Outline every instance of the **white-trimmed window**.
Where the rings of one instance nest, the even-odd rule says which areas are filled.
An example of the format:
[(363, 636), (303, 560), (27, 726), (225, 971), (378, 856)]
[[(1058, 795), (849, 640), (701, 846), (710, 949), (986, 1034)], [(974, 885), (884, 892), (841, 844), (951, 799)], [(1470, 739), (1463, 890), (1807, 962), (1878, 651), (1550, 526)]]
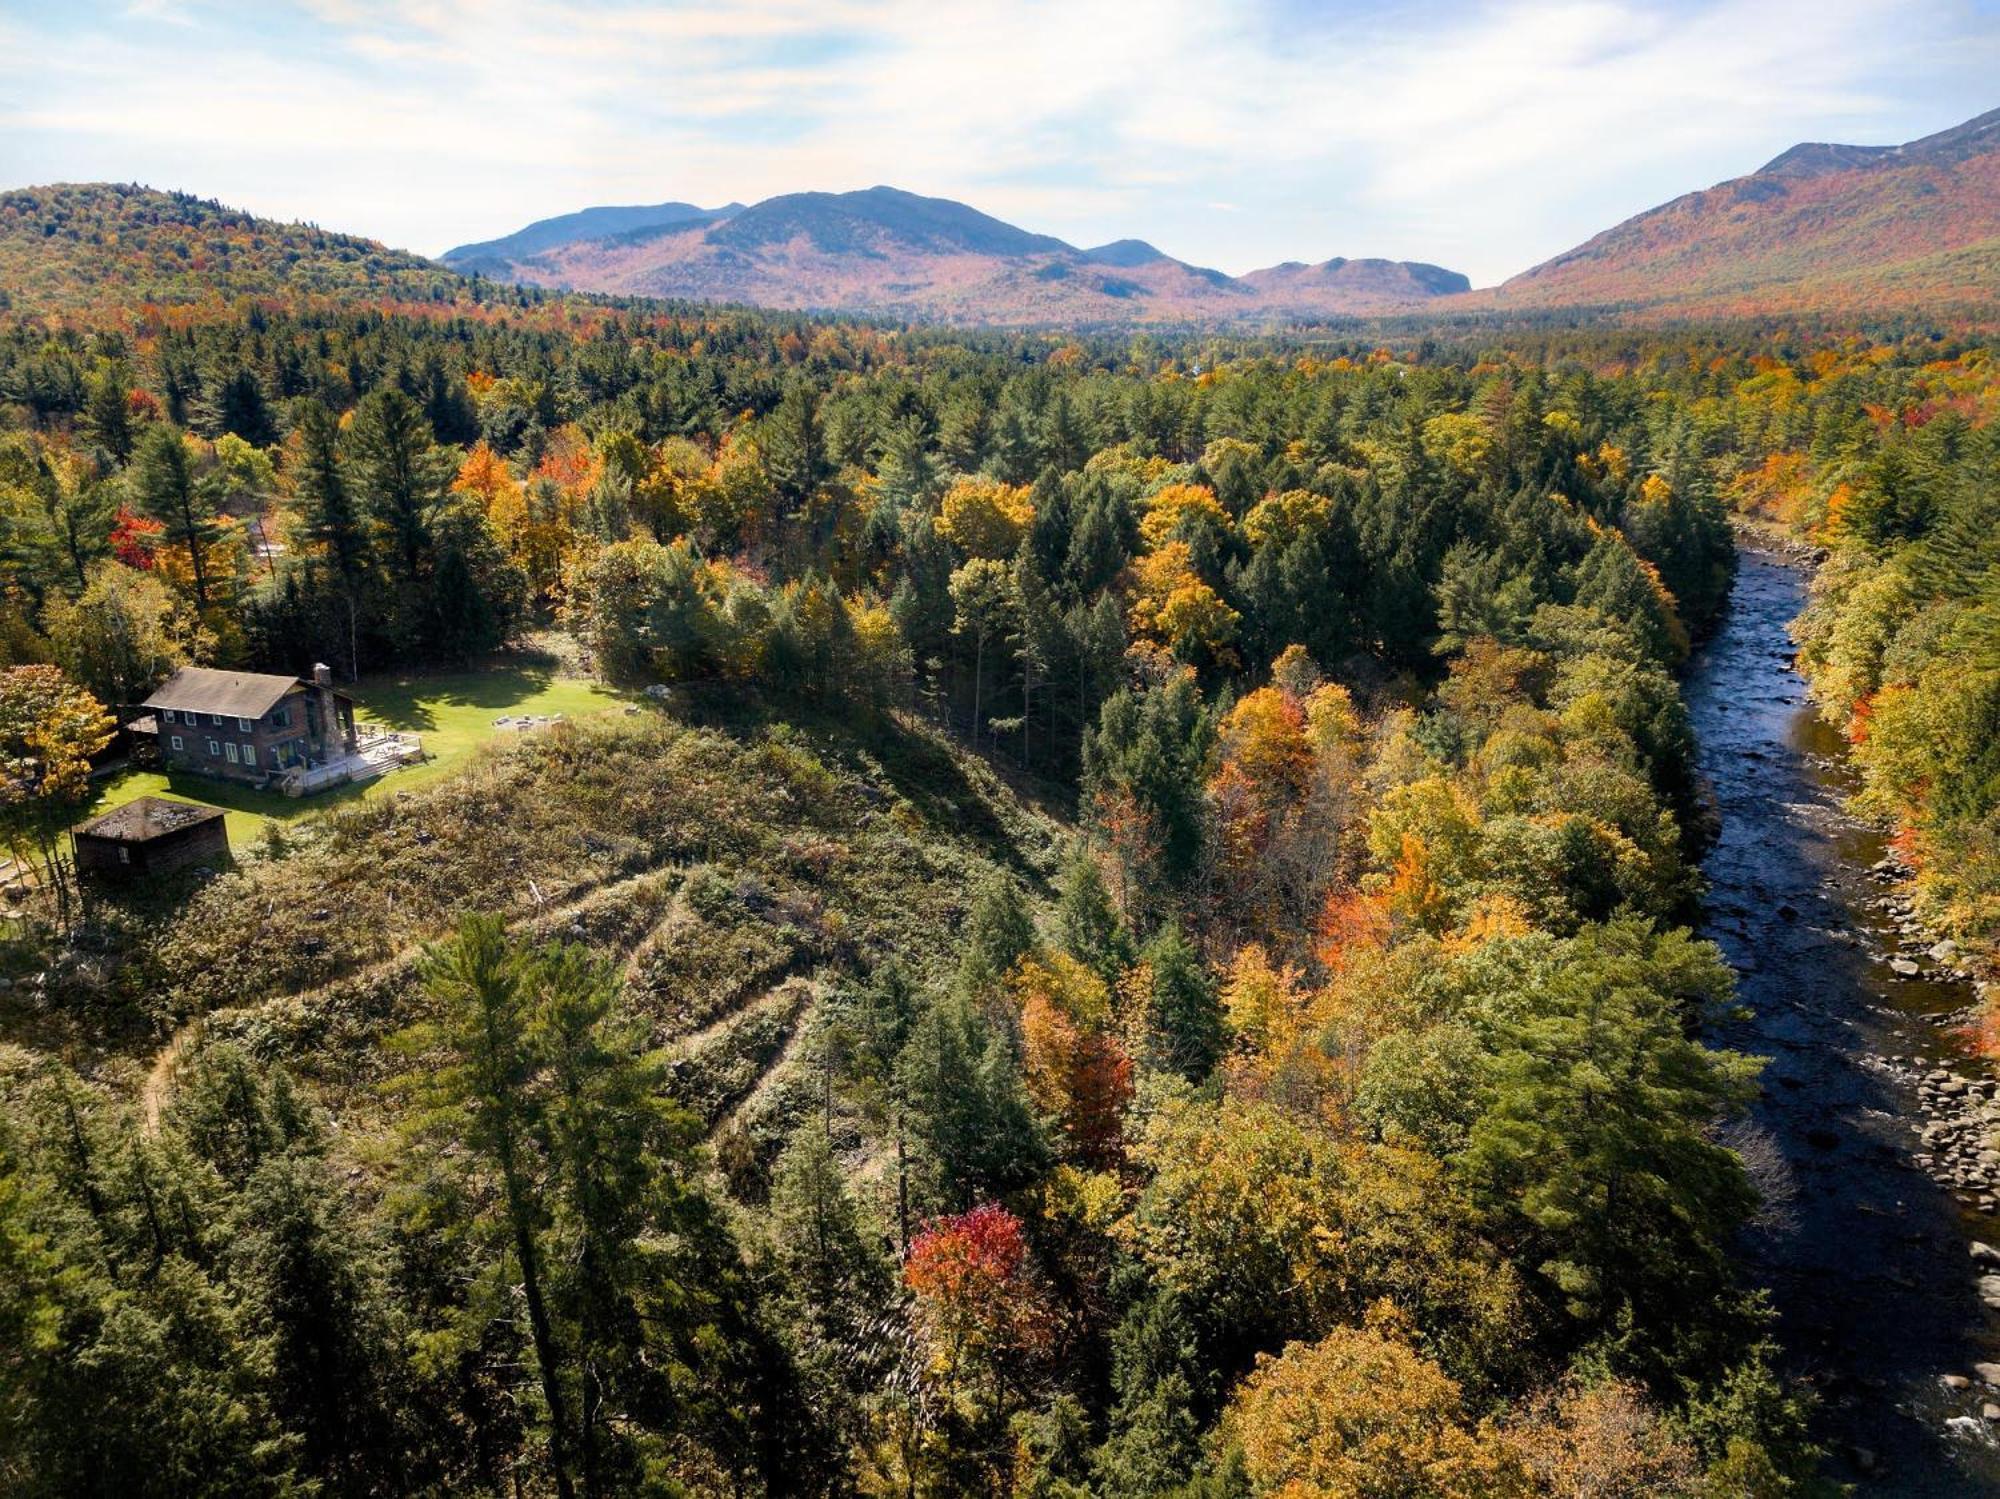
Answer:
[(212, 757), (218, 756), (221, 752), (220, 746), (217, 740), (210, 738), (207, 742), (208, 754)]
[(257, 766), (257, 752), (254, 744), (245, 744), (242, 749), (242, 759), (245, 766), (253, 767)]
[(218, 713), (211, 713), (210, 717), (212, 726), (221, 726), (224, 721), (224, 716)]
[(174, 712), (170, 709), (163, 709), (160, 716), (165, 723), (174, 723)]
[(246, 733), (252, 732), (253, 728), (253, 722), (251, 719), (239, 717), (237, 721), (239, 730)]
[(227, 741), (224, 746), (227, 760), (233, 764), (238, 762), (239, 758), (238, 744), (234, 741)]
[(184, 749), (184, 742), (182, 736), (178, 735), (172, 735), (170, 739), (171, 748), (176, 751), (180, 751)]

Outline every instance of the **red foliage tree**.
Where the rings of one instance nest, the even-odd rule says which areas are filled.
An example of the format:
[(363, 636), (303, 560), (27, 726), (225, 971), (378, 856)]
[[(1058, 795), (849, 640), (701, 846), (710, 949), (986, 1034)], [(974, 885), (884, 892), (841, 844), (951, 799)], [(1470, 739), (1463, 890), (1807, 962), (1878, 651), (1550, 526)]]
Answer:
[(164, 530), (163, 523), (135, 514), (129, 507), (121, 505), (116, 513), (109, 537), (111, 549), (118, 561), (135, 569), (148, 570), (154, 565), (153, 549)]

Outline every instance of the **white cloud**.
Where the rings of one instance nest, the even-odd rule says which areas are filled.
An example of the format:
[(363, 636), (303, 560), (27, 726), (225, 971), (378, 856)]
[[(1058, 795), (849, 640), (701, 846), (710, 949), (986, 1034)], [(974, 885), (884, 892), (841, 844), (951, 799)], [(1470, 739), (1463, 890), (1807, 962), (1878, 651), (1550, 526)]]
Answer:
[(270, 0), (264, 5), (139, 0), (134, 8), (192, 23), (168, 28), (123, 18), (36, 20), (0, 62), (0, 174), (21, 182), (97, 176), (156, 181), (433, 250), (591, 203), (682, 198), (710, 202), (882, 182), (959, 197), (1031, 227), (1089, 242), (1132, 234), (1231, 271), (1281, 259), (1379, 253), (1432, 259), (1495, 280), (1665, 196), (1746, 170), (1803, 135), (1896, 139), (1983, 109), (2000, 64), (1994, 20), (1954, 2), (1921, 7), (1889, 0), (1499, 0), (1446, 12), (1322, 10), (1300, 25), (1262, 0), (1022, 0), (796, 0), (660, 5), (584, 0)]

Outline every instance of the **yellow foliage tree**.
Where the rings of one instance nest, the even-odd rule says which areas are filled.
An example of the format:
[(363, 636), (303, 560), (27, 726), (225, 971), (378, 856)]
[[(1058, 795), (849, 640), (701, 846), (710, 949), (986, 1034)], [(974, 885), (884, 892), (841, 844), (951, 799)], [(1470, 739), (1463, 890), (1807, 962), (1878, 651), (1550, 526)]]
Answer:
[(1240, 615), (1194, 571), (1188, 544), (1175, 540), (1136, 560), (1132, 568), (1134, 591), (1128, 621), (1134, 634), (1165, 646), (1183, 663), (1196, 666), (1235, 659), (1228, 649), (1240, 623)]
[(1243, 533), (1255, 548), (1274, 543), (1282, 545), (1324, 529), (1331, 519), (1331, 502), (1324, 496), (1308, 490), (1294, 489), (1269, 495), (1251, 508), (1244, 518)]
[(1263, 1355), (1224, 1414), (1224, 1431), (1240, 1447), (1251, 1482), (1259, 1493), (1302, 1499), (1494, 1499), (1533, 1492), (1526, 1471), (1504, 1442), (1468, 1424), (1458, 1384), (1398, 1336), (1391, 1319), (1370, 1319), (1387, 1326), (1338, 1329), (1314, 1344), (1291, 1343), (1277, 1356)]
[(1225, 537), (1231, 530), (1230, 518), (1213, 491), (1205, 485), (1169, 484), (1156, 491), (1144, 500), (1145, 510), (1139, 525), (1142, 537), (1148, 549), (1157, 549), (1173, 539), (1183, 539), (1204, 527), (1212, 527)]
[(522, 505), (522, 489), (505, 460), (481, 440), (468, 454), (451, 486), (454, 492), (474, 498), (488, 519), (503, 535), (520, 520)]
[(1009, 975), (1009, 987), (1020, 1007), (1024, 1073), (1029, 1092), (1038, 1107), (1055, 1119), (1073, 1156), (1088, 1165), (1108, 1165), (1118, 1158), (1122, 1115), (1132, 1093), (1132, 1067), (1127, 1052), (1112, 1027), (1113, 1015), (1109, 990), (1103, 979), (1066, 953), (1021, 959)]
[(972, 557), (998, 559), (1012, 556), (1034, 515), (1029, 489), (982, 477), (962, 477), (947, 490), (934, 523), (937, 532)]

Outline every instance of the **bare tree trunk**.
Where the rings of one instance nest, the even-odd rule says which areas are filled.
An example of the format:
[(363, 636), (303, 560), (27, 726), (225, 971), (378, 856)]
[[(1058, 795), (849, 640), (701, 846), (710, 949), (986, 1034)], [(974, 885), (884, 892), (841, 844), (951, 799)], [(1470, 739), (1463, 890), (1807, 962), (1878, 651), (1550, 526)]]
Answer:
[(983, 629), (976, 637), (975, 672), (975, 685), (972, 724), (972, 744), (976, 750), (979, 744), (982, 720), (981, 715), (981, 697), (983, 682), (983, 652), (985, 637)]

